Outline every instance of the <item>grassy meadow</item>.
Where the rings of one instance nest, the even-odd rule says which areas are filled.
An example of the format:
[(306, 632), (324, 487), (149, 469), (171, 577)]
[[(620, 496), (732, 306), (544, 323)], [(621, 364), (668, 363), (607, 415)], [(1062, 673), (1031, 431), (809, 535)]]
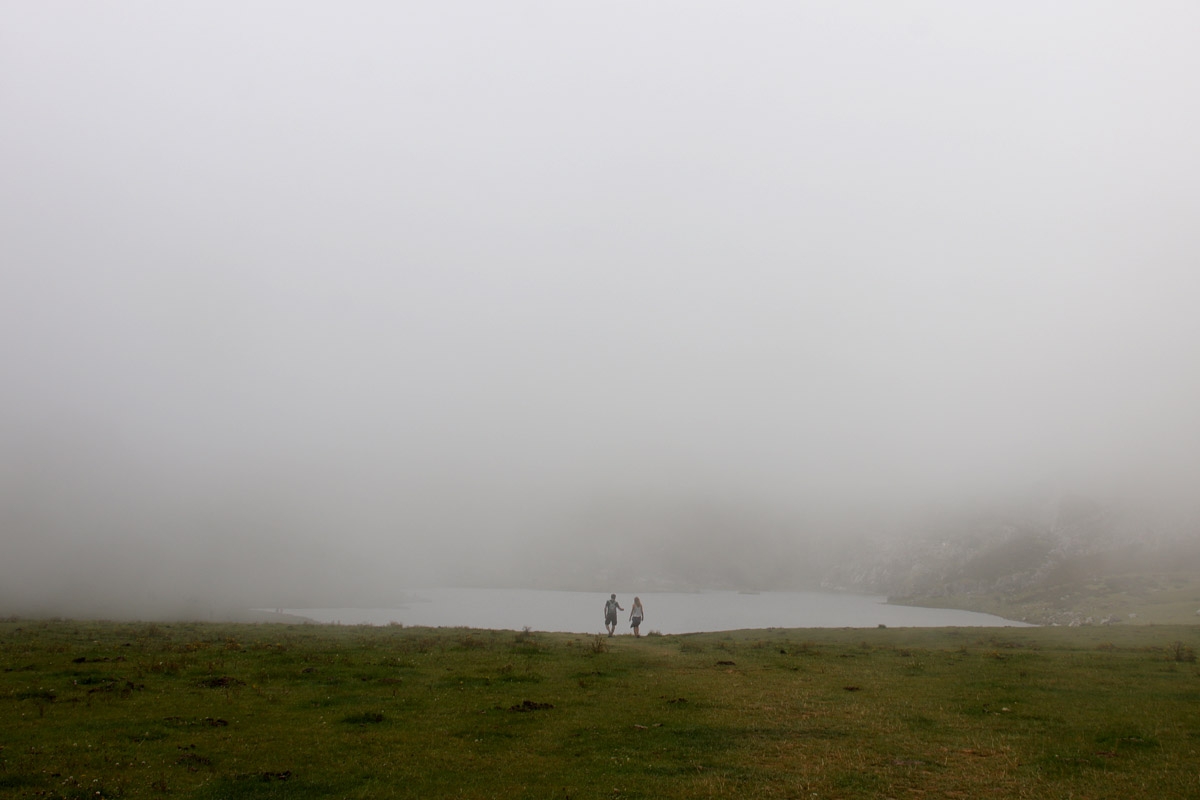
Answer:
[(30, 798), (689, 798), (722, 797), (835, 798), (1061, 798), (1200, 797), (1200, 628), (1155, 626), (1064, 628), (764, 630), (635, 638), (458, 629), (257, 624), (167, 624), (10, 620), (0, 625), (0, 796)]

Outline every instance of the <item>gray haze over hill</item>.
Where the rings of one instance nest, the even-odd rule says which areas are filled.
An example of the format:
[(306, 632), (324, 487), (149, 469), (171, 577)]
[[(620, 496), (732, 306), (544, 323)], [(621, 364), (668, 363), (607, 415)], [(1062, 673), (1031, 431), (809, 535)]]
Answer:
[(1194, 534), (1200, 469), (1200, 147), (1200, 8), (1190, 3), (634, 3), (452, 3), (2, 3), (0, 43), (0, 612), (135, 614), (149, 607), (197, 613), (242, 606), (385, 604), (405, 588), (424, 585), (812, 586), (870, 573), (869, 562), (937, 519), (1011, 503), (1016, 518), (1069, 492), (1137, 510), (1132, 538), (1151, 528), (1185, 540)]

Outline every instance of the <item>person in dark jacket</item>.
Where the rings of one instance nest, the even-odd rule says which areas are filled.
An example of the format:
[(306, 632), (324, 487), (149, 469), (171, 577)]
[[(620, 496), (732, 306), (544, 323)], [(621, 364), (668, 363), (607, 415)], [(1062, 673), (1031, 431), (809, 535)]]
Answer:
[(613, 636), (618, 622), (617, 612), (624, 610), (617, 601), (615, 594), (612, 594), (605, 605), (604, 612), (605, 625), (609, 636)]

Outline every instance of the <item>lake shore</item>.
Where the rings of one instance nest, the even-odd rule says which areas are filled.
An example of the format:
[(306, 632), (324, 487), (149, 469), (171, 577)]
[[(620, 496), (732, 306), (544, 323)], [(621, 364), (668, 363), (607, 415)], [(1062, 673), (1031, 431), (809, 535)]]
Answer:
[[(974, 611), (895, 604), (881, 596), (825, 592), (708, 592), (644, 592), (640, 594), (647, 613), (642, 629), (667, 634), (781, 628), (971, 627), (1023, 626), (1028, 624)], [(547, 631), (570, 633), (591, 633), (604, 631), (602, 608), (607, 596), (601, 593), (511, 589), (445, 588), (413, 591), (409, 603), (388, 608), (280, 608), (281, 613), (310, 619), (316, 622), (382, 626), (389, 625)], [(618, 631), (627, 632), (632, 593), (617, 593), (624, 610), (618, 617)]]

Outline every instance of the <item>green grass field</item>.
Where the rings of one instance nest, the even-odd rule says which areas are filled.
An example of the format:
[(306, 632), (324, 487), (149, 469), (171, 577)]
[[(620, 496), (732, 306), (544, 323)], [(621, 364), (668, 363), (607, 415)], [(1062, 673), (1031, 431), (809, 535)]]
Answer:
[(736, 797), (823, 798), (1061, 798), (1200, 797), (1200, 628), (1147, 626), (1113, 628), (780, 630), (613, 639), (563, 634), (389, 627), (110, 623), (15, 620), (0, 625), (0, 796), (40, 798), (655, 798)]

